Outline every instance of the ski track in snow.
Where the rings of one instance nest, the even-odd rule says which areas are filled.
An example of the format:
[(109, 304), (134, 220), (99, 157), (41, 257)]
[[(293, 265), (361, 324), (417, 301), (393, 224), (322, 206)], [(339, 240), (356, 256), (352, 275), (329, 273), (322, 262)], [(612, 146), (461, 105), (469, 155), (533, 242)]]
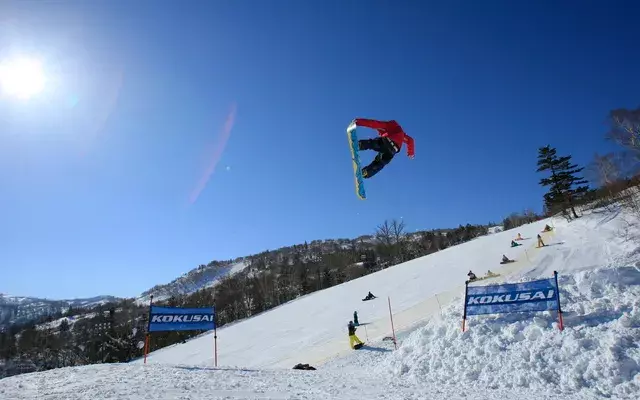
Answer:
[[(213, 368), (213, 339), (211, 333), (156, 351), (149, 356), (147, 366), (140, 360), (129, 363), (67, 368), (0, 379), (0, 399), (32, 400), (139, 399), (383, 399), (496, 399), (528, 397), (551, 399), (640, 399), (640, 230), (636, 219), (622, 212), (616, 215), (593, 213), (571, 223), (554, 218), (555, 231), (541, 234), (548, 247), (536, 248), (536, 236), (550, 219), (484, 237), (304, 297), (254, 317), (219, 329), (219, 368)], [(556, 312), (520, 313), (469, 317), (466, 332), (461, 332), (462, 298), (466, 274), (470, 268), (480, 277), (489, 269), (502, 275), (476, 283), (480, 284), (551, 277), (554, 270), (559, 272), (565, 331), (558, 331)], [(346, 323), (357, 309), (361, 325), (357, 333), (368, 345), (355, 353), (347, 347)], [(391, 298), (399, 350), (383, 337), (391, 335), (387, 296)], [(290, 370), (298, 362), (314, 365), (318, 371)], [(519, 231), (525, 239), (517, 249), (508, 246)], [(517, 262), (503, 266), (497, 264), (503, 253)], [(369, 290), (379, 297), (372, 302), (360, 301)]]

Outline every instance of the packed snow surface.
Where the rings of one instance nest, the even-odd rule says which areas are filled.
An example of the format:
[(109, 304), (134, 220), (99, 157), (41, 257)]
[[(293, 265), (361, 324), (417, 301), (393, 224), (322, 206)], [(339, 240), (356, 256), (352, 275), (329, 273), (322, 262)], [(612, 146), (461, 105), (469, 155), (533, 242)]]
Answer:
[[(0, 379), (0, 398), (5, 399), (256, 399), (495, 399), (532, 397), (550, 399), (640, 399), (640, 233), (637, 220), (624, 212), (591, 214), (570, 223), (560, 219), (542, 221), (503, 232), (498, 232), (307, 296), (246, 320), (218, 329), (219, 368), (213, 368), (213, 337), (210, 332), (190, 341), (153, 352), (144, 366), (141, 360), (125, 365), (101, 365), (61, 369)], [(561, 302), (564, 313), (565, 331), (558, 330), (556, 312), (522, 313), (469, 317), (466, 332), (461, 332), (462, 298), (467, 271), (471, 270), (481, 277), (488, 270), (501, 275), (475, 283), (513, 282), (551, 277), (554, 270), (559, 272)], [(359, 351), (350, 351), (345, 327), (356, 309), (359, 314), (358, 336), (369, 344)], [(390, 298), (399, 349), (383, 337), (391, 336), (388, 301)], [(318, 371), (290, 370), (296, 363), (311, 363)], [(512, 249), (509, 244), (518, 232), (522, 234), (521, 246)], [(503, 254), (517, 261), (506, 265), (497, 264)], [(360, 301), (369, 290), (379, 297), (373, 301)], [(551, 233), (540, 233), (547, 222), (556, 227)], [(539, 233), (547, 246), (536, 248)]]
[[(312, 371), (236, 369), (185, 366), (118, 364), (103, 364), (46, 371), (41, 373), (27, 374), (0, 380), (0, 398), (4, 400), (159, 400), (285, 400), (347, 400), (362, 399), (397, 400), (462, 399), (503, 400), (514, 395), (512, 390), (475, 388), (471, 394), (468, 387), (457, 386), (434, 387), (409, 385), (402, 380), (395, 379), (367, 369), (353, 366), (347, 368)], [(543, 399), (572, 400), (582, 400), (586, 397), (558, 395), (548, 391), (541, 397), (541, 393), (527, 392), (531, 396)], [(375, 362), (376, 360), (367, 359), (362, 361)]]

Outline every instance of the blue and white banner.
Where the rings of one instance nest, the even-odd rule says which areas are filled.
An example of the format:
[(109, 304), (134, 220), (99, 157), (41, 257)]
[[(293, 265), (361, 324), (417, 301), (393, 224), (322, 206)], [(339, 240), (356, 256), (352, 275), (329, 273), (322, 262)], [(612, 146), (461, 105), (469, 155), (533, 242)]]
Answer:
[(466, 315), (475, 315), (533, 311), (559, 310), (559, 294), (556, 277), (552, 278), (521, 283), (483, 286), (468, 286), (465, 298), (465, 303)]
[(208, 330), (215, 329), (215, 311), (213, 307), (205, 308), (183, 308), (167, 307), (151, 306), (148, 332), (173, 331)]

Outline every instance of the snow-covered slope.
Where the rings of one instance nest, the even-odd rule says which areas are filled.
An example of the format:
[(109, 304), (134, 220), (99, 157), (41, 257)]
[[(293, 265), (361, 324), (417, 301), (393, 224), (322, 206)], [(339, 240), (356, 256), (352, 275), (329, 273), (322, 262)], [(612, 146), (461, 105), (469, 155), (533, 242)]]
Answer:
[[(261, 368), (270, 367), (290, 367), (299, 362), (317, 363), (348, 350), (345, 340), (346, 324), (352, 317), (354, 311), (358, 311), (360, 323), (369, 323), (360, 329), (372, 342), (391, 334), (387, 297), (390, 298), (396, 328), (407, 328), (430, 317), (445, 303), (462, 293), (467, 272), (471, 270), (480, 276), (488, 271), (516, 278), (523, 273), (530, 275), (537, 273), (549, 276), (554, 268), (562, 273), (568, 268), (578, 268), (609, 264), (613, 255), (625, 253), (626, 245), (614, 240), (609, 236), (600, 236), (599, 232), (611, 233), (606, 224), (599, 230), (588, 229), (583, 232), (585, 221), (574, 222), (583, 228), (569, 227), (563, 222), (558, 222), (558, 233), (541, 234), (549, 246), (541, 249), (536, 248), (536, 235), (541, 232), (547, 221), (542, 221), (480, 238), (307, 296), (237, 324), (222, 328), (219, 332), (220, 365)], [(182, 344), (158, 350), (147, 359), (152, 363), (187, 363), (191, 365), (212, 365), (213, 333)], [(511, 248), (510, 242), (519, 232), (524, 239), (521, 247)], [(517, 262), (503, 266), (498, 263), (503, 253)], [(369, 291), (379, 297), (373, 301), (360, 301)]]
[(202, 289), (216, 285), (224, 277), (231, 276), (245, 269), (247, 265), (245, 260), (226, 264), (218, 262), (215, 262), (208, 265), (203, 265), (184, 274), (180, 277), (167, 284), (162, 285), (158, 285), (147, 291), (142, 293), (137, 300), (139, 304), (147, 304), (152, 294), (154, 297), (155, 301), (160, 301), (165, 300), (175, 295), (185, 295), (190, 294)]
[(352, 357), (361, 364), (312, 371), (237, 369), (182, 366), (119, 364), (106, 364), (50, 370), (45, 372), (26, 374), (0, 380), (0, 398), (10, 400), (173, 400), (178, 399), (201, 400), (354, 400), (358, 399), (395, 400), (500, 400), (526, 397), (547, 400), (584, 400), (597, 398), (547, 392), (517, 391), (524, 397), (515, 397), (513, 390), (487, 388), (476, 384), (471, 390), (468, 386), (432, 386), (408, 384), (404, 379), (400, 379), (369, 370), (365, 363), (374, 363), (389, 353), (387, 349), (380, 349), (370, 358)]
[[(218, 331), (219, 369), (213, 369), (213, 337), (211, 333), (152, 353), (144, 366), (141, 360), (128, 364), (64, 369), (0, 380), (0, 398), (99, 399), (164, 399), (188, 396), (193, 399), (243, 398), (248, 399), (343, 399), (364, 398), (389, 399), (448, 399), (470, 398), (495, 399), (532, 397), (550, 399), (638, 399), (640, 392), (640, 308), (640, 232), (636, 220), (622, 212), (615, 217), (608, 214), (592, 214), (571, 223), (554, 219), (555, 231), (540, 234), (548, 246), (536, 249), (536, 236), (549, 221), (542, 221), (485, 237), (315, 293)], [(468, 331), (461, 333), (461, 298), (467, 271), (482, 275), (488, 270), (502, 275), (479, 282), (514, 281), (550, 276), (555, 269), (560, 275), (562, 305), (565, 311), (565, 330), (561, 333), (555, 326), (556, 317), (553, 312), (494, 315), (468, 318)], [(361, 326), (357, 333), (370, 344), (356, 353), (348, 348), (346, 323), (357, 309)], [(390, 300), (400, 348), (382, 338), (391, 334), (387, 296)], [(299, 362), (313, 364), (319, 371), (288, 371)], [(525, 239), (521, 247), (509, 248), (509, 242), (519, 231)], [(497, 263), (503, 254), (518, 261), (503, 267)], [(360, 301), (369, 290), (380, 297), (372, 301)]]

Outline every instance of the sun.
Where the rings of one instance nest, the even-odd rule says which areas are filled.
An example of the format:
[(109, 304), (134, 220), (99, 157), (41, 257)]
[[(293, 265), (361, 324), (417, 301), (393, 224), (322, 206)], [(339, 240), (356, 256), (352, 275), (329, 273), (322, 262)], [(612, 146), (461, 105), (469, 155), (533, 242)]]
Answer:
[(28, 99), (42, 91), (45, 83), (45, 77), (41, 62), (35, 59), (21, 57), (8, 60), (0, 63), (0, 87), (4, 93), (21, 99)]

